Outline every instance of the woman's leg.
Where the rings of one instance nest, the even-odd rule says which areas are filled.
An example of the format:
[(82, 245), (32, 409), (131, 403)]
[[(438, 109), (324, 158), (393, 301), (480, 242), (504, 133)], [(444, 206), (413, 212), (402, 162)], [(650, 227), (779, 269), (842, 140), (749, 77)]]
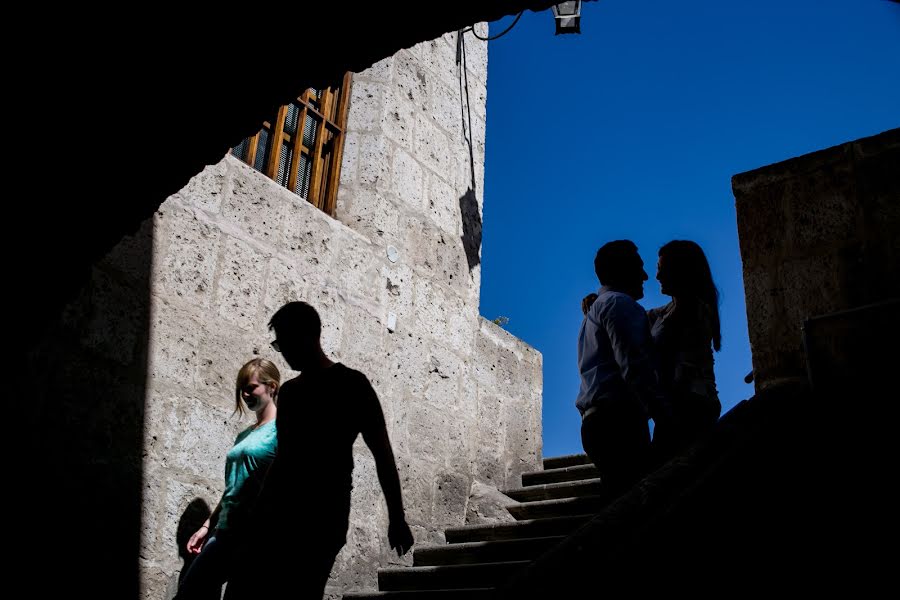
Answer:
[(216, 531), (210, 537), (200, 553), (192, 562), (182, 580), (175, 600), (220, 600), (222, 587), (227, 579), (231, 560), (231, 553), (232, 549), (227, 536), (221, 532)]

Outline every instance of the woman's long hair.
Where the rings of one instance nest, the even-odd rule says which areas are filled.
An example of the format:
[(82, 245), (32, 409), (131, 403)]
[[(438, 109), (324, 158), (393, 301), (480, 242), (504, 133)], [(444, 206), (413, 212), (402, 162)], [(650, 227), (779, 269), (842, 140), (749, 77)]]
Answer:
[(671, 276), (678, 281), (679, 292), (702, 302), (709, 309), (711, 320), (713, 348), (719, 352), (721, 348), (721, 332), (719, 314), (719, 293), (713, 279), (707, 259), (701, 247), (693, 241), (685, 240), (674, 240), (667, 243), (660, 248), (658, 253), (660, 258), (665, 258)]

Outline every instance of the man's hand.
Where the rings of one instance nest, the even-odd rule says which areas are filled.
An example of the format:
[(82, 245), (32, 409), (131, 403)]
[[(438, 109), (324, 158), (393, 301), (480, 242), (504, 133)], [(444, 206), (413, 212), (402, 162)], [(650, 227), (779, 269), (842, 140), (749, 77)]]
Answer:
[(404, 518), (396, 520), (392, 520), (389, 526), (388, 533), (388, 540), (392, 549), (396, 549), (398, 556), (402, 556), (407, 553), (414, 543), (413, 535)]

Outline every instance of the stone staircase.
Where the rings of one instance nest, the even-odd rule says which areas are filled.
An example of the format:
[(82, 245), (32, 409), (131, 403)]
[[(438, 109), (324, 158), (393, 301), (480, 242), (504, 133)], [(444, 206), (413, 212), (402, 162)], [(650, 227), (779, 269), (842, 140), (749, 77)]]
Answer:
[(414, 547), (412, 567), (378, 569), (378, 592), (358, 592), (343, 594), (348, 599), (403, 598), (417, 599), (493, 598), (496, 590), (532, 561), (558, 544), (577, 529), (586, 523), (608, 503), (595, 468), (584, 454), (548, 458), (543, 461), (544, 470), (522, 474), (523, 487), (504, 491), (506, 495), (520, 503), (507, 509), (517, 521), (511, 522), (450, 528), (445, 533), (446, 545)]

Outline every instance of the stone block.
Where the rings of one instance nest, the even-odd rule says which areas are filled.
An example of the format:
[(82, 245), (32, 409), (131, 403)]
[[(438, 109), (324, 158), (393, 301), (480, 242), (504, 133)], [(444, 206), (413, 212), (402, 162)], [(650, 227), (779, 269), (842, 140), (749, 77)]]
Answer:
[(456, 33), (446, 34), (453, 37), (452, 45), (442, 38), (438, 38), (416, 44), (411, 50), (416, 57), (418, 66), (427, 72), (431, 77), (435, 77), (445, 85), (458, 84), (459, 68), (456, 63)]
[(778, 260), (787, 253), (787, 228), (788, 210), (786, 204), (786, 182), (776, 182), (753, 189), (753, 193), (740, 191), (735, 187), (736, 208), (741, 256), (746, 269)]
[(463, 122), (468, 116), (464, 108), (464, 102), (460, 95), (459, 85), (451, 86), (435, 81), (431, 87), (429, 101), (429, 112), (433, 121), (453, 139), (460, 141), (463, 137)]
[(359, 185), (375, 189), (386, 194), (390, 189), (391, 157), (393, 148), (391, 142), (382, 135), (371, 135), (367, 134), (360, 136), (358, 156), (358, 181)]
[(433, 512), (434, 526), (443, 529), (460, 526), (465, 523), (466, 508), (471, 482), (471, 478), (467, 475), (456, 472), (441, 471), (437, 473), (435, 478), (434, 507)]
[[(198, 345), (197, 358), (197, 383), (195, 388), (197, 393), (214, 405), (230, 412), (235, 409), (235, 385), (237, 373), (245, 363), (258, 355), (253, 353), (254, 349), (246, 336), (239, 335), (236, 329), (229, 327), (221, 327), (221, 322), (215, 319), (209, 319), (202, 339)], [(259, 327), (263, 319), (261, 316), (253, 328)], [(267, 356), (275, 353), (268, 346)]]
[(177, 199), (189, 206), (206, 211), (211, 214), (219, 213), (228, 182), (230, 161), (240, 162), (233, 158), (226, 158), (213, 165), (208, 165), (199, 173), (190, 179), (186, 185), (174, 195)]
[(351, 305), (345, 311), (344, 325), (342, 333), (343, 337), (341, 345), (341, 360), (348, 366), (364, 372), (371, 381), (376, 379), (380, 381), (385, 378), (387, 369), (383, 341), (386, 331), (380, 319), (365, 310)]
[(392, 80), (394, 57), (390, 56), (379, 61), (357, 75), (361, 78), (377, 82), (388, 83)]
[[(466, 65), (470, 75), (482, 83), (487, 82), (488, 46), (488, 42), (480, 40), (468, 33), (466, 40)], [(473, 26), (476, 32), (480, 37), (485, 38), (489, 37), (489, 27), (487, 23), (478, 23)]]
[(149, 566), (142, 563), (140, 569), (141, 593), (141, 598), (145, 600), (169, 600), (174, 597), (178, 587), (177, 573), (171, 573), (166, 569), (161, 568), (157, 566)]
[(184, 385), (193, 385), (197, 382), (199, 344), (202, 337), (203, 327), (193, 316), (173, 306), (162, 299), (154, 298), (151, 316), (150, 341), (148, 352), (148, 371), (152, 379)]
[(504, 398), (501, 404), (501, 409), (504, 415), (503, 420), (507, 427), (505, 439), (505, 455), (507, 462), (507, 483), (521, 481), (520, 477), (523, 472), (532, 471), (540, 469), (539, 461), (541, 442), (534, 428), (535, 420), (532, 418), (534, 407), (530, 406), (522, 398)]
[[(412, 332), (404, 332), (399, 328), (393, 333), (387, 334), (384, 338), (384, 351), (387, 363), (385, 378), (387, 388), (390, 394), (396, 398), (400, 398), (408, 395), (420, 401), (424, 398), (425, 386), (428, 370), (431, 366), (426, 349), (430, 342), (421, 335), (417, 335)], [(402, 322), (402, 318), (398, 316), (398, 327)]]
[[(221, 481), (224, 473), (225, 456), (233, 444), (237, 434), (249, 425), (250, 416), (243, 419), (232, 411), (208, 404), (193, 396), (176, 396), (174, 400), (184, 429), (192, 435), (182, 435), (169, 458), (168, 465), (194, 477), (215, 482)], [(219, 498), (213, 498), (213, 507)]]
[[(144, 423), (144, 438), (143, 449), (145, 456), (145, 462), (151, 462), (162, 467), (166, 465), (180, 443), (180, 439), (185, 433), (179, 417), (177, 397), (170, 392), (162, 389), (148, 390), (147, 400), (145, 404)], [(146, 505), (150, 499), (146, 497), (148, 490), (145, 484), (145, 497), (144, 504)], [(158, 488), (161, 482), (156, 482)], [(159, 492), (154, 489), (154, 494)]]
[(341, 212), (340, 194), (343, 189), (356, 184), (358, 171), (358, 158), (361, 134), (351, 131), (346, 133), (343, 146), (337, 208), (337, 213)]
[(286, 214), (291, 193), (261, 173), (245, 165), (231, 169), (231, 183), (230, 190), (222, 204), (222, 219), (248, 236), (270, 244), (278, 244), (282, 238), (281, 228)]
[(350, 103), (347, 118), (347, 131), (369, 132), (378, 130), (383, 109), (383, 102), (386, 89), (385, 84), (361, 79), (354, 78), (351, 88)]
[(805, 319), (815, 316), (849, 308), (840, 280), (841, 265), (834, 254), (821, 254), (821, 255), (791, 260), (781, 264), (778, 269), (779, 287), (784, 290), (784, 318), (789, 325), (799, 328)]
[(448, 454), (450, 413), (447, 408), (424, 401), (412, 403), (409, 407), (407, 428), (409, 435), (409, 449), (413, 456), (420, 456), (424, 459), (437, 464), (443, 464)]
[(450, 144), (446, 134), (437, 127), (428, 115), (418, 114), (415, 129), (415, 146), (416, 158), (435, 173), (444, 176), (454, 167)]
[(408, 152), (412, 152), (413, 148), (415, 120), (417, 112), (415, 104), (402, 94), (399, 89), (392, 87), (385, 97), (383, 104), (383, 112), (381, 122), (382, 133)]
[(396, 149), (393, 153), (393, 160), (391, 176), (391, 192), (399, 205), (404, 206), (413, 211), (420, 212), (424, 209), (425, 195), (425, 175), (421, 166), (415, 159), (402, 149)]
[(482, 442), (477, 433), (477, 425), (473, 414), (464, 412), (459, 405), (453, 407), (449, 413), (448, 430), (448, 446), (450, 451), (444, 463), (447, 469), (452, 472), (470, 475), (474, 472), (473, 463), (475, 459), (475, 446)]
[(266, 270), (269, 257), (246, 243), (234, 238), (227, 238), (223, 240), (221, 256), (219, 260), (219, 273), (216, 297), (217, 314), (224, 322), (243, 330), (250, 330), (261, 320), (260, 310), (264, 291)]
[(321, 345), (326, 354), (336, 361), (341, 359), (340, 351), (343, 338), (344, 318), (347, 306), (345, 301), (338, 289), (331, 286), (312, 286), (307, 290), (306, 297), (301, 299), (315, 308), (319, 314), (322, 324)]
[(263, 309), (260, 322), (268, 323), (274, 313), (285, 304), (292, 301), (302, 300), (308, 296), (308, 290), (312, 287), (322, 287), (325, 281), (319, 272), (322, 268), (304, 260), (302, 256), (297, 256), (295, 260), (286, 260), (280, 256), (270, 258), (264, 293)]
[(370, 303), (372, 292), (380, 282), (379, 274), (381, 263), (381, 259), (375, 255), (375, 247), (369, 243), (362, 236), (354, 235), (342, 235), (338, 257), (333, 266), (334, 278), (339, 282), (339, 286), (345, 296), (359, 299), (363, 303)]
[(221, 235), (217, 227), (189, 210), (174, 208), (158, 211), (157, 222), (159, 226), (159, 235), (166, 238), (165, 244), (166, 250), (160, 261), (162, 266), (152, 284), (155, 291), (177, 298), (183, 299), (186, 303), (205, 308), (210, 306), (213, 293), (213, 282)]
[(337, 213), (337, 217), (350, 228), (368, 239), (375, 245), (397, 244), (401, 236), (399, 221), (399, 211), (396, 205), (375, 190), (360, 189), (352, 194), (348, 194), (348, 199), (343, 210)]
[(427, 204), (425, 210), (426, 215), (443, 231), (458, 238), (461, 234), (461, 218), (459, 198), (452, 187), (444, 180), (432, 174), (429, 178), (427, 185)]
[(296, 201), (291, 204), (285, 220), (283, 239), (281, 247), (295, 264), (305, 263), (305, 272), (322, 269), (320, 272), (328, 272), (336, 259), (340, 233), (334, 226), (334, 221), (309, 203), (297, 197)]
[(815, 251), (820, 246), (830, 246), (855, 237), (856, 224), (860, 211), (852, 165), (848, 163), (826, 164), (819, 169), (798, 175), (785, 182), (785, 194), (790, 213), (790, 235), (793, 256)]
[(412, 327), (415, 321), (413, 301), (414, 301), (414, 286), (415, 276), (411, 267), (404, 263), (402, 254), (398, 263), (387, 262), (380, 267), (380, 274), (384, 282), (384, 295), (378, 290), (377, 295), (384, 298), (385, 310), (397, 314), (396, 334), (412, 333)]
[(501, 493), (495, 486), (474, 480), (469, 493), (466, 512), (466, 525), (472, 525), (511, 522), (516, 520), (505, 507), (519, 503)]
[(402, 51), (394, 55), (394, 70), (393, 79), (394, 93), (410, 102), (417, 110), (427, 110), (427, 86), (428, 76), (427, 71), (411, 53)]
[(433, 531), (434, 482), (436, 470), (435, 464), (420, 456), (412, 455), (397, 455), (397, 462), (408, 525), (412, 527), (420, 527), (428, 531)]

